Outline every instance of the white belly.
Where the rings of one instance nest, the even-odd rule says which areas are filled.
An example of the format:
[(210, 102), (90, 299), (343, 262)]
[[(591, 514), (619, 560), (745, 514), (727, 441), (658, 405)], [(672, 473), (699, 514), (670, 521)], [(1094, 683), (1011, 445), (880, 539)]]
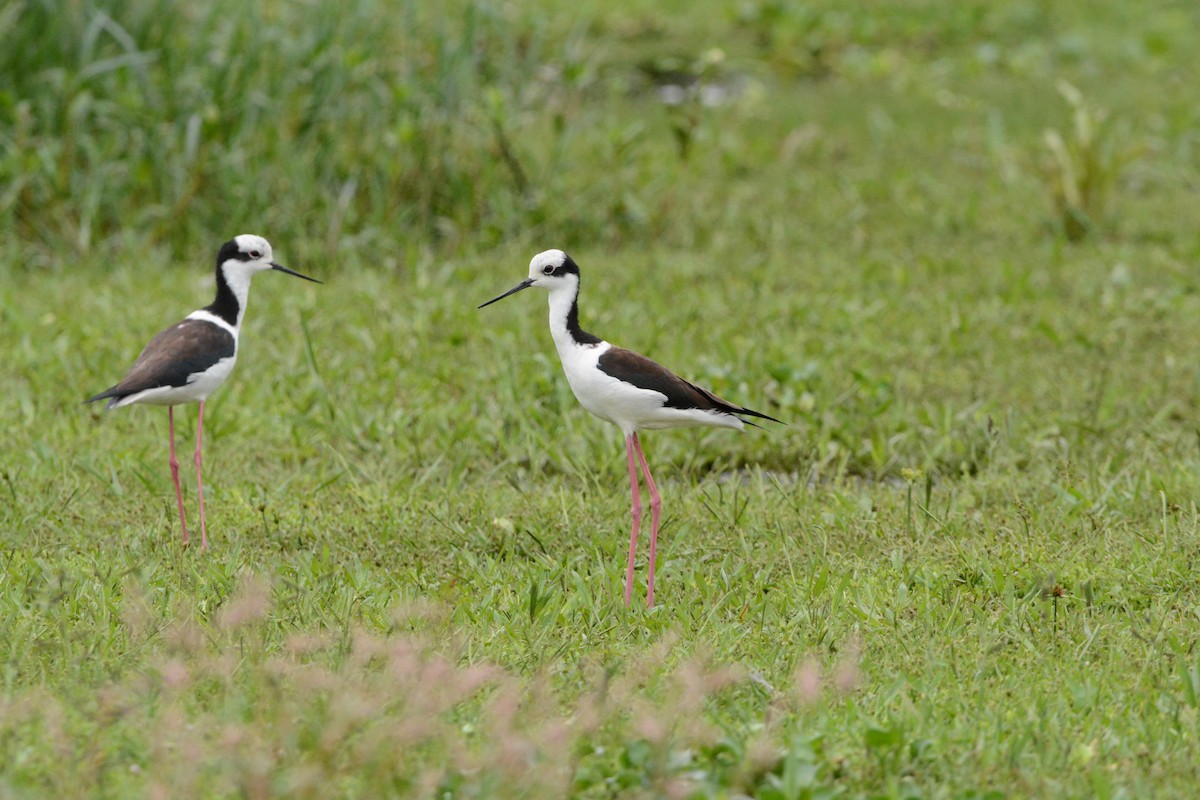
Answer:
[(190, 375), (188, 384), (176, 387), (159, 387), (128, 396), (113, 407), (121, 407), (137, 403), (168, 406), (203, 401), (230, 376), (236, 361), (236, 352), (233, 356), (220, 360), (206, 371)]

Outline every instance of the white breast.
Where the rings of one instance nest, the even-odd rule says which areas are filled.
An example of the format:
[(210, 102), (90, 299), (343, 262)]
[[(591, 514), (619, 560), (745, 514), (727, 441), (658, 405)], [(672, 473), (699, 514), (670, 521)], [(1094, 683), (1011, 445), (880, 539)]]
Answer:
[(665, 397), (662, 393), (633, 386), (610, 376), (599, 369), (598, 360), (613, 346), (606, 342), (594, 345), (570, 345), (559, 353), (568, 382), (576, 398), (585, 409), (594, 415), (619, 426), (627, 435), (639, 429), (662, 427)]

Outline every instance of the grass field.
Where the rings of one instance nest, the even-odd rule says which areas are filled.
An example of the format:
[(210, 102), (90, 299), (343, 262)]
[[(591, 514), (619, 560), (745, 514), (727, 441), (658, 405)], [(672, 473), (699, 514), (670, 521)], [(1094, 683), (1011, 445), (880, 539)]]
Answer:
[[(558, 2), (176, 4), (162, 0), (93, 4), (58, 0), (0, 9), (0, 647), (0, 797), (384, 797), (1139, 798), (1195, 795), (1200, 766), (1200, 408), (1200, 270), (1197, 9), (1185, 2), (1001, 3)], [(629, 495), (620, 432), (580, 410), (560, 372), (539, 295), (529, 292), (478, 312), (475, 307), (521, 279), (534, 252), (565, 247), (583, 268), (583, 327), (651, 356), (722, 395), (788, 421), (765, 431), (654, 431), (643, 438), (665, 499), (655, 609), (621, 604)], [(167, 464), (166, 413), (146, 406), (105, 413), (80, 401), (116, 381), (151, 334), (211, 299), (211, 260), (220, 242), (241, 231), (268, 235), (281, 262), (327, 281), (322, 287), (268, 274), (255, 280), (237, 370), (207, 406), (205, 472), (211, 551), (181, 550)], [(189, 454), (196, 414), (185, 407), (178, 441)], [(185, 503), (195, 524), (194, 474), (184, 457)]]

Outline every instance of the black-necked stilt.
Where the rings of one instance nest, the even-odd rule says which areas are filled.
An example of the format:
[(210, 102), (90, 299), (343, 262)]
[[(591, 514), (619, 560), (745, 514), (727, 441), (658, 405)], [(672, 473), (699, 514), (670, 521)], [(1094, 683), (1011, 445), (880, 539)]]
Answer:
[(639, 443), (638, 430), (701, 426), (726, 427), (741, 430), (751, 421), (740, 419), (739, 415), (781, 422), (765, 414), (730, 403), (674, 374), (668, 369), (635, 352), (616, 347), (581, 329), (578, 319), (579, 266), (562, 250), (549, 250), (536, 255), (530, 263), (529, 277), (508, 291), (478, 307), (484, 307), (534, 285), (549, 291), (549, 326), (570, 387), (581, 405), (594, 415), (619, 426), (625, 437), (632, 498), (632, 529), (626, 574), (625, 603), (631, 602), (635, 554), (641, 519), (641, 509), (635, 453), (651, 495), (651, 536), (648, 573), (648, 606), (653, 606), (656, 551), (661, 499)]
[(123, 380), (107, 390), (87, 399), (85, 404), (108, 398), (107, 408), (116, 408), (136, 403), (168, 406), (170, 442), (170, 467), (176, 495), (184, 545), (189, 542), (179, 478), (179, 463), (176, 456), (172, 407), (182, 403), (199, 402), (198, 426), (194, 459), (197, 475), (199, 509), (203, 549), (208, 548), (201, 471), (201, 448), (205, 400), (229, 376), (237, 359), (240, 326), (244, 315), (252, 276), (258, 272), (273, 270), (321, 283), (272, 261), (272, 248), (267, 240), (259, 236), (243, 234), (223, 244), (216, 257), (216, 296), (213, 303), (188, 315), (185, 319), (156, 335), (143, 350)]

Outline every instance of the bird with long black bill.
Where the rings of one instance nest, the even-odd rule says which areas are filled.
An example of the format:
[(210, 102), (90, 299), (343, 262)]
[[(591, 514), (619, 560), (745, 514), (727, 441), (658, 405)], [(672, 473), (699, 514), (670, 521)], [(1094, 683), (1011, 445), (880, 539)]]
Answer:
[(225, 243), (219, 250), (216, 260), (216, 296), (213, 303), (190, 314), (184, 319), (156, 335), (144, 348), (124, 378), (114, 386), (87, 399), (85, 403), (106, 400), (109, 409), (135, 404), (166, 405), (168, 409), (170, 444), (170, 463), (184, 545), (190, 543), (179, 478), (179, 463), (176, 456), (173, 409), (176, 404), (199, 402), (197, 436), (193, 458), (196, 469), (202, 550), (208, 547), (201, 466), (204, 412), (206, 399), (231, 375), (239, 350), (239, 337), (252, 277), (259, 272), (274, 270), (317, 283), (321, 282), (274, 262), (270, 242), (259, 236), (243, 234)]
[(638, 474), (639, 464), (650, 494), (651, 532), (648, 559), (647, 604), (654, 606), (656, 553), (661, 504), (661, 498), (646, 461), (638, 436), (640, 430), (704, 426), (743, 429), (746, 424), (759, 427), (745, 417), (781, 422), (771, 416), (731, 403), (684, 379), (642, 355), (615, 346), (581, 329), (577, 312), (581, 270), (566, 252), (554, 249), (540, 253), (531, 260), (528, 277), (508, 291), (479, 306), (481, 308), (532, 286), (549, 291), (549, 327), (570, 387), (580, 404), (592, 414), (618, 426), (624, 434), (632, 500), (632, 528), (625, 580), (625, 604), (631, 603), (636, 550), (642, 516)]

